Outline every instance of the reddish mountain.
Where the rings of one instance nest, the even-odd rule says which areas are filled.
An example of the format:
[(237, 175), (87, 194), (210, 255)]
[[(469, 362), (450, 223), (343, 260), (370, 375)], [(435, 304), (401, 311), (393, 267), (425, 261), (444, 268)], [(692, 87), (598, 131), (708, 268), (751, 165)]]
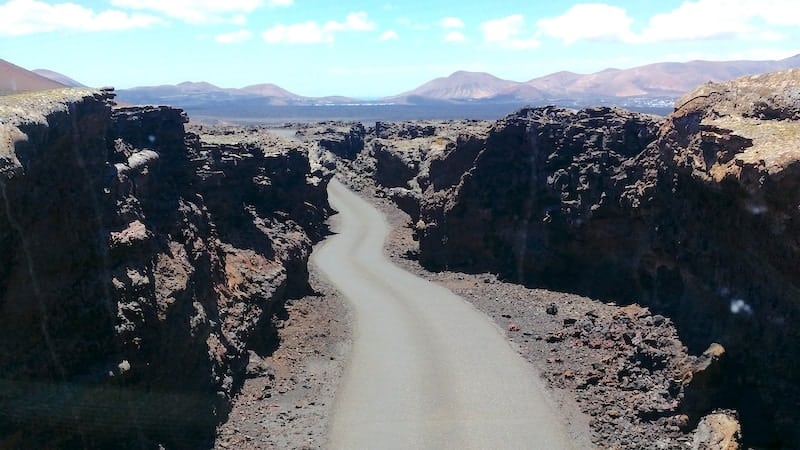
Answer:
[(747, 75), (783, 70), (800, 66), (800, 55), (777, 61), (693, 61), (685, 63), (656, 63), (624, 70), (610, 69), (592, 74), (580, 75), (564, 72), (530, 80), (524, 84), (547, 92), (553, 96), (597, 96), (620, 97), (678, 96), (708, 81), (723, 81)]
[(4, 60), (0, 59), (0, 94), (5, 94), (29, 91), (41, 90), (59, 88), (65, 87), (65, 85), (8, 62)]
[(561, 71), (532, 80), (527, 83), (523, 83), (518, 87), (523, 90), (525, 86), (534, 87), (551, 95), (555, 93), (560, 93), (565, 91), (565, 86), (569, 86), (585, 75), (578, 74), (573, 72), (565, 71)]
[(593, 74), (580, 74), (564, 71), (551, 74), (522, 83), (498, 78), (487, 73), (457, 72), (447, 77), (437, 78), (412, 90), (384, 100), (402, 103), (417, 103), (431, 101), (538, 101), (546, 99), (567, 99), (613, 97), (617, 98), (636, 97), (676, 97), (708, 81), (722, 81), (748, 75), (800, 67), (800, 54), (793, 57), (776, 61), (693, 61), (685, 63), (658, 63), (626, 69), (607, 69)]

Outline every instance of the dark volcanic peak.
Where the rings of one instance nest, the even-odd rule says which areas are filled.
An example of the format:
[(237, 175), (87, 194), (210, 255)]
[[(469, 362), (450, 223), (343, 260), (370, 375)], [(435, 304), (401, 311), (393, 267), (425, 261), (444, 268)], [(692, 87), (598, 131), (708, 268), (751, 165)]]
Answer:
[(87, 86), (69, 77), (58, 72), (46, 69), (36, 69), (31, 72), (33, 72), (44, 77), (62, 84), (69, 87), (87, 87)]
[(435, 100), (475, 100), (490, 99), (497, 96), (518, 85), (519, 83), (499, 78), (488, 73), (478, 72), (457, 71), (449, 76), (435, 79), (422, 85), (415, 89), (388, 99), (395, 101), (405, 101), (411, 98), (421, 98)]
[(174, 87), (189, 91), (220, 91), (224, 89), (210, 83), (202, 81), (198, 82), (186, 81), (178, 84)]
[(346, 104), (361, 103), (361, 101), (357, 99), (351, 97), (339, 96), (326, 96), (324, 97), (320, 97), (316, 98), (317, 102), (328, 104)]
[(143, 104), (172, 105), (184, 107), (191, 104), (214, 102), (223, 99), (229, 100), (233, 97), (230, 91), (206, 82), (186, 82), (174, 85), (144, 86), (118, 91), (119, 100), (128, 104)]
[(241, 91), (269, 97), (294, 98), (302, 98), (302, 97), (278, 86), (271, 83), (250, 85), (240, 89)]
[(60, 88), (66, 87), (65, 85), (1, 59), (0, 60), (0, 94), (4, 94), (21, 92)]
[(123, 92), (127, 91), (132, 92), (148, 92), (169, 93), (173, 94), (182, 93), (201, 93), (220, 92), (225, 90), (208, 82), (195, 82), (185, 81), (175, 85), (165, 84), (167, 85), (142, 86), (120, 90)]

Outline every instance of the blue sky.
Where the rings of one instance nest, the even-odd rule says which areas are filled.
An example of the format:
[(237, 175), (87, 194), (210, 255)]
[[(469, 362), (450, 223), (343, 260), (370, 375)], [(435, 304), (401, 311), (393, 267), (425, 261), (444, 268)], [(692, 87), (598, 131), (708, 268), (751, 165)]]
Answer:
[(588, 73), (611, 67), (624, 68), (661, 61), (752, 59), (779, 59), (800, 53), (800, 0), (649, 0), (597, 2), (512, 0), (493, 1), (451, 0), (407, 1), (391, 0), (119, 0), (70, 2), (61, 0), (0, 0), (0, 57), (29, 69), (49, 68), (89, 85), (124, 88), (142, 85), (174, 84), (183, 81), (207, 81), (227, 88), (270, 82), (304, 96), (339, 95), (370, 98), (407, 91), (426, 81), (459, 70), (483, 71), (520, 82), (560, 70)]

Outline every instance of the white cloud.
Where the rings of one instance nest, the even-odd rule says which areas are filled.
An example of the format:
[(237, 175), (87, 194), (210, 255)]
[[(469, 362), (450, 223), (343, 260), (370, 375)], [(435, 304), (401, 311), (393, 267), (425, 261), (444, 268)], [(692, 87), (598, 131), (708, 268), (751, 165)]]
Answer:
[(330, 43), (334, 41), (336, 32), (361, 32), (375, 29), (375, 24), (369, 20), (368, 16), (365, 12), (349, 13), (344, 22), (331, 21), (321, 24), (315, 21), (311, 21), (289, 25), (279, 24), (263, 32), (262, 36), (265, 41), (272, 44), (284, 43), (289, 44), (305, 44)]
[(666, 41), (733, 38), (749, 41), (772, 41), (785, 40), (789, 37), (775, 28), (800, 26), (800, 3), (796, 0), (696, 0), (683, 2), (679, 7), (671, 11), (653, 16), (639, 36), (640, 42), (662, 42)]
[(390, 75), (409, 75), (420, 79), (420, 84), (443, 73), (452, 73), (460, 70), (464, 70), (476, 72), (482, 72), (490, 70), (490, 67), (481, 64), (471, 63), (467, 61), (462, 61), (455, 65), (451, 64), (405, 64), (395, 65), (391, 64), (381, 65), (367, 64), (363, 66), (344, 65), (328, 67), (326, 70), (327, 74), (342, 76), (367, 76)]
[[(730, 2), (726, 0), (702, 0), (695, 2), (684, 2), (675, 10), (653, 16), (639, 37), (642, 42), (658, 42), (678, 40), (688, 40), (726, 38), (733, 38), (739, 35), (753, 33), (754, 29), (749, 23), (749, 12), (737, 9), (732, 9), (738, 1)], [(713, 16), (713, 20), (708, 19)]]
[(73, 31), (102, 31), (121, 30), (137, 28), (145, 28), (163, 22), (159, 18), (142, 14), (130, 14), (116, 10), (108, 10), (100, 12), (72, 3), (63, 3), (51, 4), (36, 0), (10, 0), (4, 4), (0, 4), (0, 35), (9, 35), (14, 36), (64, 30)]
[(334, 36), (330, 33), (326, 33), (323, 29), (317, 22), (310, 21), (308, 22), (287, 25), (279, 24), (263, 32), (262, 36), (265, 41), (272, 44), (282, 43), (295, 44), (311, 44), (325, 42), (331, 42)]
[(452, 31), (448, 33), (447, 33), (444, 39), (447, 42), (457, 43), (466, 41), (466, 36), (462, 33), (458, 31)]
[(399, 39), (399, 37), (398, 33), (393, 30), (389, 30), (385, 32), (380, 36), (380, 40), (383, 41), (395, 40)]
[(375, 26), (374, 22), (369, 21), (367, 13), (363, 12), (349, 13), (343, 23), (332, 21), (326, 22), (324, 29), (331, 32), (340, 31), (366, 31), (373, 30)]
[(767, 24), (779, 26), (800, 26), (800, 3), (795, 0), (763, 0), (755, 3), (754, 8), (758, 13), (761, 18), (765, 20)]
[(710, 60), (720, 61), (743, 60), (781, 60), (795, 55), (800, 54), (800, 47), (792, 49), (779, 49), (771, 48), (749, 48), (733, 51), (696, 51), (681, 53), (673, 53), (665, 55), (663, 59), (671, 61)]
[(775, 30), (774, 27), (789, 26), (800, 26), (800, 3), (795, 0), (698, 0), (696, 1), (686, 1), (677, 8), (669, 12), (655, 15), (649, 21), (648, 25), (640, 35), (640, 40), (644, 42), (656, 42), (680, 40), (715, 39), (734, 39), (765, 41), (784, 40), (786, 36)]
[(733, 52), (723, 56), (721, 60), (780, 60), (800, 54), (800, 47), (796, 47), (790, 50), (771, 48), (751, 48)]
[(248, 41), (252, 39), (253, 33), (248, 30), (244, 29), (242, 30), (220, 34), (214, 38), (216, 42), (224, 44), (230, 44)]
[(460, 18), (452, 17), (444, 17), (440, 22), (441, 26), (446, 29), (457, 29), (464, 28), (465, 24)]
[(540, 46), (540, 42), (526, 31), (524, 16), (518, 14), (503, 18), (487, 21), (481, 24), (480, 28), (483, 34), (484, 40), (487, 44), (510, 48), (521, 49), (526, 49), (535, 48)]
[(270, 7), (285, 7), (292, 6), (294, 2), (294, 0), (267, 0), (267, 5)]
[(537, 36), (546, 36), (558, 39), (567, 44), (583, 41), (615, 41), (627, 43), (647, 43), (690, 40), (733, 39), (752, 41), (770, 41), (787, 40), (787, 35), (775, 29), (784, 26), (800, 26), (800, 3), (796, 0), (686, 0), (673, 10), (652, 16), (638, 33), (634, 31), (634, 21), (623, 8), (602, 3), (586, 3), (574, 5), (561, 16), (542, 19), (537, 22)]
[(787, 40), (788, 36), (786, 34), (774, 31), (768, 30), (758, 32), (755, 40), (762, 41), (770, 41), (774, 42), (783, 41)]
[(396, 23), (401, 26), (408, 28), (415, 31), (426, 31), (432, 28), (429, 24), (415, 22), (408, 18), (404, 17), (399, 17), (401, 18), (396, 19)]
[(625, 42), (632, 40), (632, 33), (630, 29), (633, 21), (624, 9), (604, 4), (577, 4), (570, 8), (567, 12), (560, 16), (552, 18), (547, 18), (537, 21), (538, 34), (556, 38), (562, 40), (566, 45), (582, 40), (616, 40)]
[[(189, 23), (196, 24), (222, 22), (244, 23), (247, 14), (263, 6), (265, 0), (130, 0), (110, 0), (113, 5), (122, 8), (150, 11)], [(286, 0), (271, 0), (269, 4), (275, 6), (287, 6)]]

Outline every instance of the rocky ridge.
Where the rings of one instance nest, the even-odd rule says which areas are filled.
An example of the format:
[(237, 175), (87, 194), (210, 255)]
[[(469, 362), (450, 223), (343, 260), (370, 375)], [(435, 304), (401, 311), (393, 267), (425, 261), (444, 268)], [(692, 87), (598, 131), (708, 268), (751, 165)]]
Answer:
[(76, 89), (48, 91), (0, 98), (0, 339), (0, 369), (4, 376), (0, 393), (0, 446), (101, 447), (148, 447), (194, 448), (212, 445), (216, 425), (225, 418), (232, 398), (242, 383), (250, 354), (267, 355), (277, 343), (274, 318), (287, 298), (308, 293), (306, 262), (313, 242), (322, 236), (328, 209), (325, 191), (326, 176), (310, 169), (307, 152), (301, 144), (276, 138), (254, 138), (231, 131), (199, 135), (185, 132), (186, 116), (179, 110), (166, 107), (112, 108), (112, 92)]

